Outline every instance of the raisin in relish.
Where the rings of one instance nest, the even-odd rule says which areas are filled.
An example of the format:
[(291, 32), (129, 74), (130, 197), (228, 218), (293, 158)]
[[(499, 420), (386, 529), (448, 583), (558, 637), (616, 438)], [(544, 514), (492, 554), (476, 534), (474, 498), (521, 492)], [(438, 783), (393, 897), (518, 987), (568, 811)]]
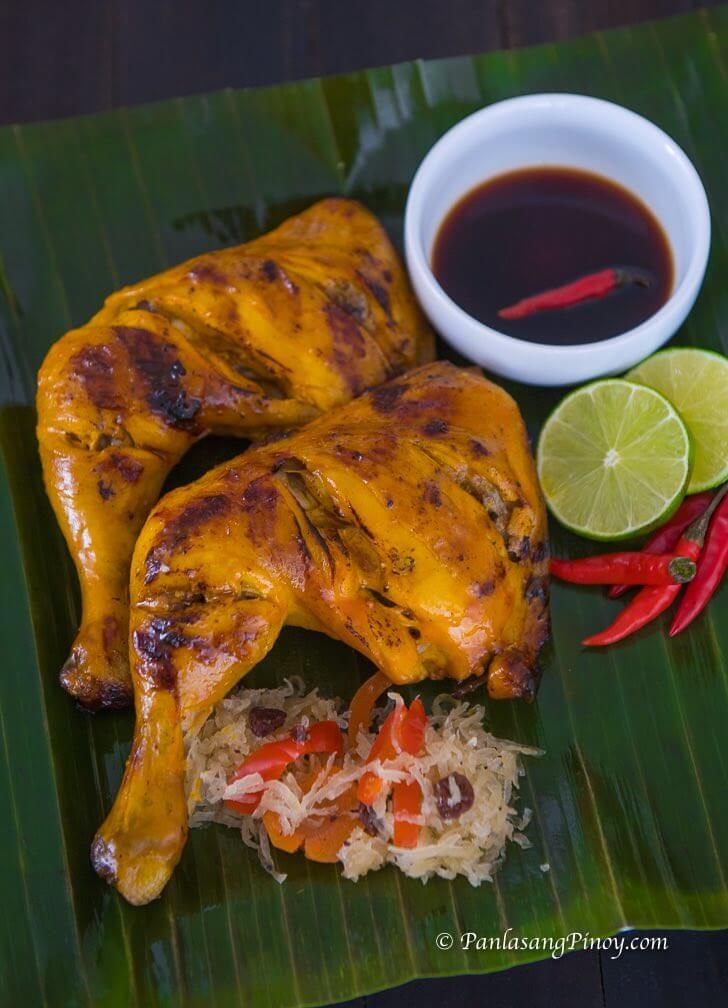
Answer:
[(238, 689), (215, 705), (205, 723), (186, 726), (187, 788), (191, 827), (214, 821), (239, 830), (244, 843), (256, 849), (263, 867), (280, 883), (286, 878), (274, 862), (274, 849), (302, 853), (311, 860), (340, 863), (344, 877), (353, 881), (390, 863), (408, 876), (426, 881), (435, 875), (447, 878), (463, 875), (475, 886), (492, 879), (511, 841), (524, 848), (532, 846), (523, 832), (532, 816), (528, 808), (517, 810), (521, 757), (541, 755), (543, 751), (494, 737), (483, 728), (483, 707), (440, 695), (427, 716), (419, 699), (406, 707), (399, 695), (390, 692), (372, 712), (372, 724), (356, 727), (347, 741), (348, 712), (342, 701), (322, 698), (316, 689), (307, 693), (302, 682), (293, 678), (275, 690)]

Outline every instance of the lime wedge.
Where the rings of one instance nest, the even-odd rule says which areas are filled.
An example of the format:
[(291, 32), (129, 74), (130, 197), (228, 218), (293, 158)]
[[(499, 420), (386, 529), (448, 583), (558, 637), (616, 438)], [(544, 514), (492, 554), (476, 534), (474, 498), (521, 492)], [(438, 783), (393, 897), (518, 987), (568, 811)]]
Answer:
[(688, 481), (692, 453), (688, 432), (678, 412), (664, 396), (648, 387), (619, 379), (592, 382), (568, 395), (549, 416), (540, 436), (537, 453), (538, 472), (545, 499), (553, 515), (570, 530), (592, 539), (607, 540), (626, 538), (649, 530), (664, 521), (680, 503)]
[(672, 348), (655, 354), (630, 371), (627, 376), (628, 380), (652, 387), (667, 397), (680, 413), (692, 438), (694, 455), (693, 466), (687, 492), (691, 494), (710, 489), (728, 480), (728, 358), (715, 352), (689, 348)]

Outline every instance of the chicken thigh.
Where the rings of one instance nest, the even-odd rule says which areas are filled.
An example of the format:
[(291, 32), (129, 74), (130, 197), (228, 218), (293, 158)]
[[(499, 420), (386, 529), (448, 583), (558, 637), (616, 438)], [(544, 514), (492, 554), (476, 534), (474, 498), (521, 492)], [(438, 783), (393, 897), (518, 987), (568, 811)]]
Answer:
[(83, 610), (81, 627), (61, 676), (64, 687), (89, 709), (125, 706), (133, 696), (127, 661), (129, 563), (136, 538), (170, 470), (193, 443), (211, 432), (252, 438), (299, 425), (433, 356), (433, 336), (416, 304), (395, 251), (377, 220), (357, 202), (328, 198), (249, 244), (209, 253), (112, 295), (90, 323), (67, 334), (50, 351), (40, 371), (37, 400), (39, 443), (46, 487), (75, 563), (81, 583)]
[(181, 854), (188, 828), (184, 784), (184, 728), (194, 725), (270, 650), (284, 624), (321, 631), (350, 645), (369, 659), (396, 684), (485, 675), (491, 698), (533, 698), (537, 682), (537, 656), (548, 633), (547, 524), (523, 420), (512, 397), (477, 372), (439, 363), (422, 367), (364, 395), (280, 441), (256, 448), (161, 499), (141, 532), (132, 561), (130, 658), (136, 698), (137, 724), (132, 750), (117, 800), (93, 845), (94, 867), (132, 903), (145, 903), (160, 893)]

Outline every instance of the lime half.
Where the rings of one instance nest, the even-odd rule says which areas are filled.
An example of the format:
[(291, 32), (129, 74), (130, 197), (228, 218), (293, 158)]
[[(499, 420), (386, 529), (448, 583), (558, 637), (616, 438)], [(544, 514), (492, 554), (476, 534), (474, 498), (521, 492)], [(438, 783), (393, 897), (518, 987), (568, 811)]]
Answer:
[(568, 395), (550, 415), (541, 433), (537, 453), (538, 474), (549, 509), (560, 522), (574, 532), (593, 539), (606, 540), (626, 538), (651, 529), (669, 516), (682, 500), (688, 480), (692, 453), (687, 429), (676, 409), (664, 396), (648, 387), (619, 379), (592, 382)]
[(687, 492), (694, 493), (710, 489), (728, 480), (728, 358), (715, 352), (689, 348), (672, 348), (655, 354), (630, 371), (627, 376), (628, 380), (652, 387), (667, 397), (680, 413), (692, 438), (694, 451), (693, 466)]

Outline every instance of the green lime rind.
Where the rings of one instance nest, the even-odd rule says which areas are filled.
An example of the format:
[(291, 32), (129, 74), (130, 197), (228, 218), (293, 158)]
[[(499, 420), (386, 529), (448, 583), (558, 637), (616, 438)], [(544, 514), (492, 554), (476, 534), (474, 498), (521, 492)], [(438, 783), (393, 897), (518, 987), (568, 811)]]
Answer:
[(692, 446), (688, 430), (678, 412), (665, 396), (650, 387), (622, 379), (605, 379), (587, 384), (565, 397), (550, 414), (540, 434), (537, 451), (537, 470), (546, 502), (553, 516), (564, 526), (577, 534), (599, 541), (616, 541), (648, 532), (666, 520), (682, 502), (689, 480), (692, 461)]
[(728, 358), (714, 351), (685, 347), (675, 347), (658, 352), (631, 370), (625, 378), (655, 389), (663, 394), (676, 408), (684, 420), (694, 445), (694, 464), (687, 490), (690, 494), (712, 489), (728, 480)]

